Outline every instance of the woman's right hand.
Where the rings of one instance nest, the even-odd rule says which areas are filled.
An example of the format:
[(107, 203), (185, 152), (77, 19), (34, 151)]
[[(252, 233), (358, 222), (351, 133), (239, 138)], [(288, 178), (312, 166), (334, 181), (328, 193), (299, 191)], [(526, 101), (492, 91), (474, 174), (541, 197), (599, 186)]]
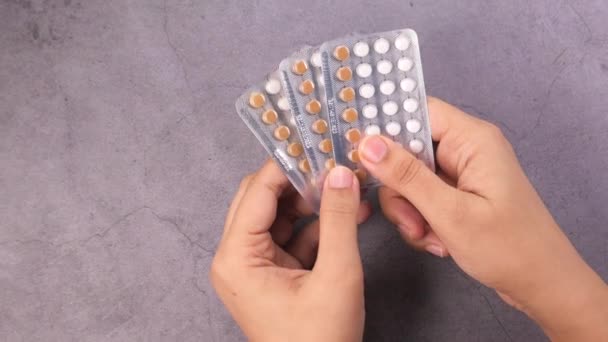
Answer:
[(608, 341), (608, 287), (581, 258), (554, 220), (522, 170), (510, 144), (496, 126), (471, 116), (446, 103), (436, 99), (428, 99), (433, 140), (438, 142), (436, 158), (441, 171), (436, 175), (402, 147), (383, 137), (377, 136), (368, 137), (358, 146), (362, 162), (369, 172), (386, 185), (379, 192), (381, 206), (385, 214), (397, 227), (404, 239), (414, 246), (442, 256), (450, 254), (458, 265), (469, 275), (498, 292), (501, 297), (536, 320), (553, 340)]

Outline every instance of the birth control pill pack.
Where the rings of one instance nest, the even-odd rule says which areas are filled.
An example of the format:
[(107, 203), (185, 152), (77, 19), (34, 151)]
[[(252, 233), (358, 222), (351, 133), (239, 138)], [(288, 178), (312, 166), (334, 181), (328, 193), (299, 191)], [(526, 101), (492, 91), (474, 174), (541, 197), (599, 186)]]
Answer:
[(257, 138), (269, 154), (277, 163), (298, 192), (317, 210), (320, 202), (319, 191), (312, 183), (312, 174), (309, 162), (305, 155), (303, 146), (295, 127), (291, 110), (281, 79), (280, 72), (276, 70), (267, 75), (265, 79), (257, 85), (251, 87), (239, 97), (236, 103), (236, 110), (241, 118)]
[(324, 43), (321, 47), (322, 63), (330, 126), (336, 164), (345, 165), (357, 172), (362, 184), (367, 186), (376, 185), (377, 181), (366, 177), (360, 165), (357, 147), (362, 136), (380, 134), (389, 137), (413, 153), (431, 169), (435, 170), (432, 144), (418, 38), (416, 32), (410, 29), (406, 29), (366, 35), (356, 35)]
[(312, 171), (313, 183), (317, 188), (321, 188), (326, 174), (335, 164), (333, 157), (333, 149), (327, 116), (326, 96), (323, 84), (323, 77), (321, 65), (321, 55), (318, 47), (306, 47), (282, 61), (279, 68), (287, 97), (293, 114), (293, 118)]
[(299, 193), (318, 211), (323, 181), (328, 171), (336, 165), (343, 165), (352, 169), (359, 179), (362, 187), (366, 188), (378, 185), (378, 181), (368, 176), (361, 164), (357, 149), (363, 136), (380, 134), (390, 138), (408, 150), (434, 171), (435, 167), (419, 43), (416, 32), (410, 29), (392, 31), (370, 34), (356, 34), (327, 42), (315, 47), (304, 47), (282, 61), (277, 69), (266, 76), (264, 80), (249, 89), (237, 100), (236, 107), (240, 116), (271, 156), (278, 164)]

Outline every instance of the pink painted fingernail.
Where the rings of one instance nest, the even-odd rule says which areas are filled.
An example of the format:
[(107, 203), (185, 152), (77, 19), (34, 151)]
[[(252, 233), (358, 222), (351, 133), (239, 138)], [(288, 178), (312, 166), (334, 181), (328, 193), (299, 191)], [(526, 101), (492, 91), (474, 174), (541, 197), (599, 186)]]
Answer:
[(338, 189), (349, 188), (353, 185), (353, 173), (348, 168), (341, 166), (335, 166), (330, 172), (328, 178), (328, 184), (330, 188)]
[(373, 136), (365, 140), (359, 148), (362, 155), (365, 159), (373, 163), (379, 163), (386, 155), (388, 151), (388, 146), (382, 138), (378, 136)]
[(427, 245), (425, 248), (426, 251), (436, 256), (441, 257), (441, 258), (445, 256), (445, 253), (443, 248), (439, 246), (430, 244), (432, 245)]

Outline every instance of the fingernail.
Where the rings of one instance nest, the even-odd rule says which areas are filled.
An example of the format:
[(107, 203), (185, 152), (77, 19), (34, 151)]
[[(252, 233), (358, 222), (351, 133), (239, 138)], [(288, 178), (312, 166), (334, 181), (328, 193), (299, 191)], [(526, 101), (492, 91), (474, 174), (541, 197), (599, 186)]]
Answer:
[(445, 254), (443, 248), (439, 247), (441, 246), (434, 245), (430, 244), (432, 245), (428, 245), (425, 247), (426, 251), (436, 256), (440, 257), (444, 257)]
[(329, 174), (328, 179), (328, 184), (330, 188), (338, 189), (349, 188), (353, 185), (353, 174), (348, 168), (341, 166), (337, 166), (332, 169)]
[(365, 140), (360, 148), (362, 156), (367, 160), (373, 163), (378, 163), (384, 158), (388, 151), (388, 147), (382, 138), (377, 136), (373, 136)]

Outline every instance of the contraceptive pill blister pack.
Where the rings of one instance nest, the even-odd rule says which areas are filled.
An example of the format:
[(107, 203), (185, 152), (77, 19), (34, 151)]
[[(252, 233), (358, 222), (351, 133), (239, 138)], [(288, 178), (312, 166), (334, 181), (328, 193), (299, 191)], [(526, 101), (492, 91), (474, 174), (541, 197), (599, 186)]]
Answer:
[(277, 163), (298, 192), (317, 210), (320, 202), (319, 191), (312, 183), (312, 176), (310, 164), (306, 157), (302, 143), (298, 135), (292, 119), (292, 114), (280, 77), (278, 70), (271, 73), (258, 85), (252, 87), (239, 97), (236, 103), (236, 108), (239, 115), (267, 151)]
[(333, 147), (327, 119), (327, 110), (321, 65), (321, 57), (318, 47), (306, 47), (282, 61), (279, 68), (288, 100), (292, 111), (295, 123), (313, 174), (313, 182), (317, 188), (321, 189), (326, 173), (336, 165), (333, 156)]
[(358, 177), (362, 186), (366, 188), (379, 185), (378, 181), (368, 176), (361, 164), (357, 149), (359, 143), (364, 136), (381, 134), (390, 138), (407, 149), (434, 171), (435, 167), (419, 45), (417, 34), (411, 28), (374, 34), (357, 34), (328, 42), (316, 47), (304, 47), (282, 61), (279, 67), (257, 85), (248, 89), (237, 101), (236, 106), (240, 116), (271, 156), (279, 165), (297, 190), (318, 212), (323, 181), (328, 170), (338, 164), (349, 167)]
[[(321, 46), (322, 62), (334, 156), (337, 164), (345, 165), (354, 170), (358, 170), (362, 185), (371, 186), (377, 183), (375, 179), (365, 178), (364, 170), (360, 168), (357, 146), (362, 136), (380, 134), (390, 137), (414, 154), (431, 169), (435, 170), (430, 129), (419, 47), (417, 35), (413, 30), (407, 29), (366, 35), (357, 35), (328, 42)], [(351, 78), (342, 78), (343, 74), (351, 75)]]

